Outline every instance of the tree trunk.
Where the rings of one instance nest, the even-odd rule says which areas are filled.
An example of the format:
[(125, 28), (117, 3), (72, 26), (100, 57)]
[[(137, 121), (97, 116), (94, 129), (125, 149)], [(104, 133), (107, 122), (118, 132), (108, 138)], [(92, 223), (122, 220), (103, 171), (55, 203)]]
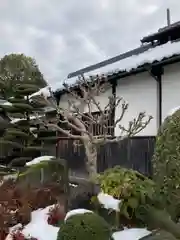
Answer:
[(97, 171), (97, 149), (96, 145), (91, 142), (90, 139), (85, 139), (83, 142), (85, 150), (86, 158), (86, 168), (89, 174), (89, 176), (93, 178), (95, 175), (96, 177)]

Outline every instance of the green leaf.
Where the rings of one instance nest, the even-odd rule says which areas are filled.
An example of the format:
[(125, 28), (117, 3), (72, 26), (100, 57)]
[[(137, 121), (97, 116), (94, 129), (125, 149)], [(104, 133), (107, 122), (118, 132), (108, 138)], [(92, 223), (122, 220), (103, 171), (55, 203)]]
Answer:
[(37, 85), (33, 84), (23, 83), (25, 84), (20, 84), (16, 85), (16, 89), (22, 91), (20, 90), (25, 90), (30, 88), (35, 90), (33, 91), (36, 92), (40, 90), (40, 89)]
[(25, 96), (30, 95), (36, 92), (34, 88), (33, 87), (31, 88), (21, 90), (17, 90), (17, 93)]
[(13, 135), (25, 138), (30, 138), (30, 135), (26, 133), (21, 131), (18, 129), (7, 129), (7, 134), (9, 134), (13, 136)]
[(22, 157), (18, 157), (20, 158), (14, 158), (9, 165), (12, 167), (21, 167), (25, 166), (26, 162), (28, 162), (32, 160), (32, 158)]
[(128, 211), (128, 206), (125, 204), (124, 204), (121, 206), (120, 213), (126, 217), (124, 218), (130, 219), (130, 217)]
[(139, 203), (138, 199), (136, 198), (129, 198), (128, 200), (128, 204), (132, 209), (136, 209), (138, 207)]
[(23, 148), (23, 145), (19, 144), (19, 143), (5, 140), (0, 140), (0, 144), (5, 145), (11, 145), (12, 147), (19, 148)]
[(1, 105), (1, 109), (2, 108), (6, 111), (12, 113), (10, 112), (14, 113), (19, 112), (19, 109), (13, 106), (5, 105)]
[(20, 98), (15, 97), (17, 98), (9, 98), (8, 101), (13, 104), (14, 103), (21, 103), (24, 104), (22, 103), (26, 104), (27, 102), (27, 100), (23, 98), (18, 97)]
[(18, 108), (28, 111), (32, 111), (33, 109), (33, 107), (31, 105), (23, 103), (15, 103), (12, 105), (16, 108)]
[(56, 143), (59, 139), (59, 137), (57, 136), (51, 136), (49, 137), (39, 137), (38, 139), (43, 142), (48, 143)]
[(27, 146), (29, 147), (24, 147), (23, 151), (27, 152), (34, 151), (42, 151), (46, 149), (42, 146)]
[(42, 75), (34, 59), (23, 54), (8, 54), (10, 55), (5, 55), (0, 61), (0, 71), (1, 81), (4, 81), (6, 86), (13, 92), (14, 85), (18, 83), (25, 84), (23, 83), (35, 84), (40, 87), (45, 87), (47, 84)]

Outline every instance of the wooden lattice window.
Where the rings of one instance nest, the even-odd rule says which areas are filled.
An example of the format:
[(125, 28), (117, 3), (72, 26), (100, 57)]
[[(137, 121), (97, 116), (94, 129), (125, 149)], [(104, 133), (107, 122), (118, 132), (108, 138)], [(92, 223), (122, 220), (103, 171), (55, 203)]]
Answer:
[[(108, 114), (108, 112), (105, 112), (105, 113), (107, 117), (107, 121), (105, 121), (105, 125), (101, 120), (101, 116), (102, 117), (100, 112), (96, 111), (97, 112), (92, 112), (91, 114), (95, 120), (96, 123), (93, 123), (89, 120), (88, 132), (89, 130), (94, 136), (103, 135), (105, 133), (105, 129), (104, 124), (106, 127), (110, 127), (112, 128), (107, 128), (106, 134), (111, 135), (113, 135), (114, 131), (114, 128), (112, 127), (114, 122), (112, 115), (113, 114)], [(88, 125), (88, 121), (86, 118), (85, 120)]]
[[(83, 117), (82, 116), (82, 121), (86, 123), (86, 127), (88, 131), (92, 133), (94, 136), (103, 135), (105, 132), (106, 130), (106, 134), (113, 136), (114, 132), (114, 128), (113, 127), (114, 123), (114, 119), (112, 114), (108, 114), (106, 111), (106, 115), (108, 119), (105, 121), (107, 128), (107, 130), (104, 129), (106, 128), (102, 125), (104, 124), (105, 125), (101, 120), (101, 116), (100, 112), (96, 111), (97, 112), (92, 112), (91, 114), (95, 120), (96, 123), (94, 123), (90, 120), (87, 119), (89, 118)], [(58, 126), (59, 125), (62, 128), (66, 130), (70, 130), (70, 132), (74, 135), (79, 135), (79, 132), (77, 132), (73, 129), (72, 129), (67, 125), (69, 124), (59, 122)], [(66, 136), (65, 136), (61, 133), (57, 134), (62, 137), (68, 137)], [(63, 116), (60, 116), (60, 119), (63, 120)]]

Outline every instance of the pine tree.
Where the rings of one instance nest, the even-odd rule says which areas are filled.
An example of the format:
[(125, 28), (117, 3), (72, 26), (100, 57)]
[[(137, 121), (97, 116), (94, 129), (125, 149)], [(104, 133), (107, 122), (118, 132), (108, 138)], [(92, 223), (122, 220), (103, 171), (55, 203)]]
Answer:
[[(3, 164), (10, 167), (20, 168), (25, 166), (26, 162), (30, 161), (34, 158), (40, 156), (44, 150), (43, 144), (46, 139), (43, 138), (44, 134), (49, 135), (50, 133), (44, 126), (40, 126), (38, 121), (37, 114), (40, 118), (44, 118), (45, 113), (44, 108), (47, 104), (41, 99), (37, 99), (30, 96), (41, 89), (35, 84), (30, 83), (18, 83), (13, 86), (13, 94), (6, 96), (6, 90), (3, 95), (6, 97), (7, 103), (0, 106), (2, 112), (12, 120), (7, 124), (5, 124), (1, 132), (0, 145), (8, 149), (8, 156), (5, 157)], [(3, 89), (4, 82), (0, 81), (1, 89)], [(50, 135), (55, 134), (52, 130)]]

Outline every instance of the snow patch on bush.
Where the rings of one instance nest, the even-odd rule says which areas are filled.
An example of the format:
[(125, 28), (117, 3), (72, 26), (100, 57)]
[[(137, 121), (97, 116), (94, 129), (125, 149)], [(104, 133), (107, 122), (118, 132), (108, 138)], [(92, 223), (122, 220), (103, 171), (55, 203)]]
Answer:
[(75, 215), (83, 214), (88, 213), (92, 213), (94, 212), (86, 209), (75, 209), (70, 211), (66, 214), (64, 221), (65, 221), (69, 218)]
[(100, 203), (101, 204), (105, 207), (104, 208), (108, 209), (112, 209), (116, 211), (120, 211), (119, 209), (119, 205), (121, 201), (121, 200), (116, 199), (113, 197), (107, 194), (100, 192), (102, 193), (99, 193), (97, 197)]
[(36, 158), (35, 158), (31, 161), (26, 163), (26, 166), (30, 166), (36, 164), (37, 164), (43, 161), (47, 161), (51, 160), (55, 158), (54, 156), (41, 156)]

